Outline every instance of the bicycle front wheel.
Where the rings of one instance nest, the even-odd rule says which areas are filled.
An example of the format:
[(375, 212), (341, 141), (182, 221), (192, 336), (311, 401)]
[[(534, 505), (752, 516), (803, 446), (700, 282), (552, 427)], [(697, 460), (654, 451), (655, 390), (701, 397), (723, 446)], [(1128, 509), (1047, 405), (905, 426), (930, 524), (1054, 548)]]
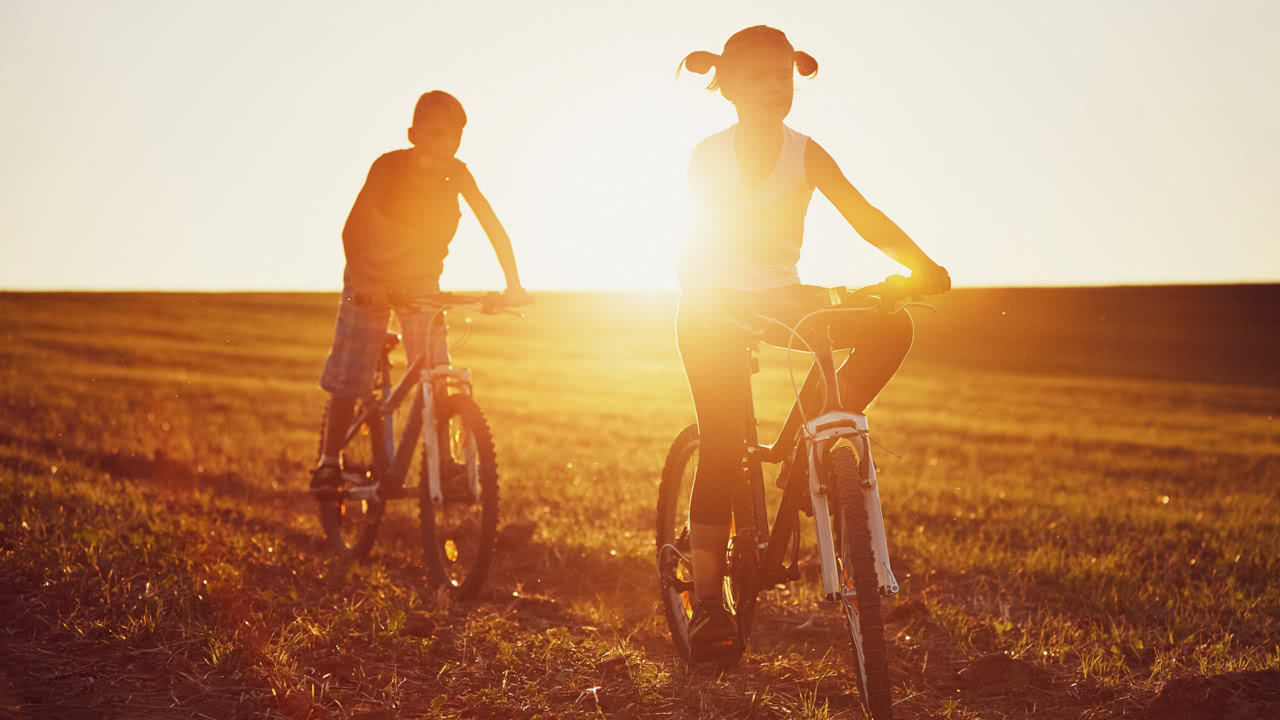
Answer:
[(420, 482), (420, 519), (428, 580), (434, 585), (443, 587), (462, 598), (473, 597), (482, 584), (494, 550), (497, 527), (498, 494), (496, 458), (491, 431), (481, 410), (469, 395), (455, 394), (442, 398), (438, 409), (439, 451), (434, 459), (438, 464), (444, 499), (439, 503), (433, 503), (429, 493), (428, 458), (423, 459)]
[(843, 445), (834, 449), (829, 457), (840, 500), (839, 564), (841, 585), (840, 589), (842, 613), (850, 635), (851, 659), (861, 698), (870, 716), (876, 720), (891, 720), (892, 713), (879, 584), (871, 542), (871, 537), (859, 461), (852, 448)]
[[(356, 560), (367, 557), (373, 546), (385, 512), (385, 501), (378, 499), (352, 499), (344, 497), (336, 500), (318, 500), (319, 516), (329, 550), (339, 557)], [(374, 455), (372, 434), (368, 425), (364, 423), (357, 433), (343, 449), (343, 475), (349, 482), (348, 488), (374, 484)], [(358, 401), (355, 411), (358, 418), (363, 411), (364, 401)], [(322, 423), (321, 438), (328, 412), (327, 408)]]

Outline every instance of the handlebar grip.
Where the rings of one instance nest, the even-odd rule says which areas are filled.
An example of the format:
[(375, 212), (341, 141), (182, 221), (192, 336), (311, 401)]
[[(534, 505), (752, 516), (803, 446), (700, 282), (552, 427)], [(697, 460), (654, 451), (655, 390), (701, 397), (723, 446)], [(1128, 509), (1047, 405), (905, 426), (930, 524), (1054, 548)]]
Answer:
[(911, 278), (898, 274), (894, 274), (887, 277), (881, 284), (890, 289), (904, 291), (911, 285)]
[(499, 293), (491, 292), (484, 295), (480, 303), (481, 312), (489, 314), (493, 314), (501, 311), (505, 307), (502, 296)]

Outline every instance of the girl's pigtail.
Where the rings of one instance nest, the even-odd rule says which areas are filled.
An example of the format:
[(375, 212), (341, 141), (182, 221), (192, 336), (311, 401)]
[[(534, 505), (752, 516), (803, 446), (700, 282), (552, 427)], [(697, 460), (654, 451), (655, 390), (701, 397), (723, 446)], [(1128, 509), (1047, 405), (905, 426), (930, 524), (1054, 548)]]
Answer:
[(812, 56), (805, 52), (801, 51), (794, 51), (794, 60), (797, 71), (804, 77), (812, 77), (816, 75), (818, 70), (818, 63)]
[[(687, 55), (682, 61), (677, 69), (676, 76), (678, 77), (681, 69), (687, 69), (692, 72), (699, 74), (705, 74), (711, 71), (719, 62), (721, 56), (705, 51), (696, 51)], [(708, 88), (713, 89), (716, 85), (714, 76)]]
[(680, 66), (698, 74), (705, 74), (711, 70), (717, 63), (720, 58), (716, 54), (705, 51), (695, 51), (686, 56)]

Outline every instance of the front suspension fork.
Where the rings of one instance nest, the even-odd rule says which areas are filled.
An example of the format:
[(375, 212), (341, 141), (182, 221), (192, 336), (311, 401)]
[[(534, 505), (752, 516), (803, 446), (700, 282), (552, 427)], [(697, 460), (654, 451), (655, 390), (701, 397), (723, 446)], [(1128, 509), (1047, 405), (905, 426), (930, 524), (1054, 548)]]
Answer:
[(837, 566), (834, 534), (828, 499), (830, 488), (822, 481), (828, 469), (826, 452), (838, 439), (847, 438), (857, 445), (861, 471), (858, 480), (863, 494), (877, 579), (882, 594), (897, 594), (899, 587), (890, 566), (888, 549), (876, 479), (874, 463), (871, 457), (866, 417), (860, 414), (836, 412), (816, 418), (808, 423), (805, 442), (808, 448), (809, 488), (812, 499), (821, 567), (824, 597), (833, 600), (846, 589)]
[[(451, 379), (463, 394), (471, 394), (470, 370), (466, 369), (454, 369), (447, 366), (437, 366), (426, 372), (421, 384), (424, 401), (422, 411), (423, 443), (424, 448), (423, 461), (427, 466), (428, 495), (434, 505), (442, 504), (444, 500), (440, 474), (442, 454), (451, 448), (441, 447), (441, 433), (439, 407), (446, 400), (448, 383)], [(475, 438), (471, 433), (465, 433), (465, 465), (472, 497), (479, 497), (479, 476), (477, 464)]]

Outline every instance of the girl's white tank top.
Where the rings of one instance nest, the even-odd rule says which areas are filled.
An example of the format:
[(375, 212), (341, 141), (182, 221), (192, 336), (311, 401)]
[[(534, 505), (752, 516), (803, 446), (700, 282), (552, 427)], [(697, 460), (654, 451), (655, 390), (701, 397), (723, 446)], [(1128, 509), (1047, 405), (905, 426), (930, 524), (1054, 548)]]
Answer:
[(689, 168), (690, 225), (680, 262), (680, 283), (684, 293), (722, 289), (753, 291), (800, 283), (796, 267), (800, 256), (805, 218), (813, 189), (805, 170), (805, 150), (810, 138), (784, 125), (782, 147), (770, 176), (758, 184), (743, 183), (736, 151), (737, 124), (705, 139), (694, 149)]

